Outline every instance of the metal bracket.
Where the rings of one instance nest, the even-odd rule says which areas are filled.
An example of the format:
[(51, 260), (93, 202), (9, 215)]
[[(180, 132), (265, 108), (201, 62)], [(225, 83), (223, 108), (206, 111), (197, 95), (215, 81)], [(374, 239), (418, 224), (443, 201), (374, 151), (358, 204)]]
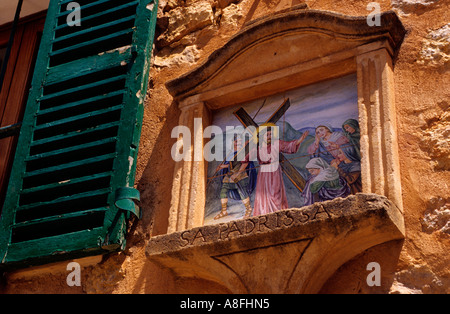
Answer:
[(139, 219), (141, 219), (142, 215), (140, 208), (137, 203), (141, 202), (140, 201), (140, 193), (137, 189), (129, 187), (118, 188), (115, 192), (115, 205), (120, 209), (133, 214)]

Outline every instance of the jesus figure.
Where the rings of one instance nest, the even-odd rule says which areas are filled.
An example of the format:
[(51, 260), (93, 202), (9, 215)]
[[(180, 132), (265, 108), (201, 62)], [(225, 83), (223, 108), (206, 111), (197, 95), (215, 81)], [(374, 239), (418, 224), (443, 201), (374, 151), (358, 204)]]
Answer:
[[(263, 124), (258, 135), (259, 137), (257, 155), (257, 159), (260, 167), (256, 185), (253, 216), (262, 215), (289, 208), (288, 202), (285, 190), (282, 171), (279, 162), (279, 153), (293, 154), (297, 152), (301, 144), (305, 139), (309, 132), (304, 132), (299, 139), (291, 141), (283, 141), (278, 138), (278, 128), (273, 124)], [(249, 155), (253, 155), (251, 151)]]

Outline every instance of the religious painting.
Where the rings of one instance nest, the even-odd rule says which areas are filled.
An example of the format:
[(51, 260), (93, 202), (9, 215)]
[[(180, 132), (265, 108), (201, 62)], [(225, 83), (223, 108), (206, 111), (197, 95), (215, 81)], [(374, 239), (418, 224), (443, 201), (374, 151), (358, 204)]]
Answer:
[(237, 219), (262, 215), (289, 208), (298, 208), (320, 202), (361, 192), (361, 159), (357, 99), (356, 73), (339, 78), (314, 84), (236, 106), (223, 108), (214, 112), (212, 124), (216, 131), (208, 144), (217, 158), (208, 159), (208, 171), (204, 223), (209, 224), (225, 222)]

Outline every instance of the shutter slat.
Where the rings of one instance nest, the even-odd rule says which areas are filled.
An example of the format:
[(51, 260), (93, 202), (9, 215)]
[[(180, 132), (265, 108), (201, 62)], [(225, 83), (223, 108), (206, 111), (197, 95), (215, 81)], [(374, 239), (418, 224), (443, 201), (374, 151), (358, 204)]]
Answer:
[(64, 215), (64, 214), (73, 213), (98, 208), (103, 208), (103, 207), (111, 209), (108, 203), (108, 196), (111, 191), (101, 191), (97, 192), (91, 191), (91, 194), (78, 195), (55, 202), (43, 204), (34, 204), (37, 206), (24, 207), (17, 211), (14, 223), (14, 225), (21, 222), (50, 217)]
[(61, 235), (84, 230), (87, 229), (91, 229), (102, 226), (105, 212), (98, 212), (93, 212), (88, 215), (84, 215), (62, 218), (61, 218), (56, 222), (53, 220), (42, 222), (38, 224), (29, 224), (19, 227), (13, 226), (12, 235), (11, 243), (18, 243), (38, 239)]
[(65, 219), (76, 218), (85, 216), (90, 215), (96, 213), (102, 213), (106, 212), (109, 208), (99, 208), (95, 209), (91, 209), (72, 213), (53, 216), (42, 218), (16, 223), (14, 226), (16, 228), (21, 228), (34, 225), (56, 221), (59, 221)]
[[(94, 27), (105, 23), (136, 14), (136, 8), (140, 1), (133, 1), (130, 3), (118, 3), (114, 6), (105, 7), (97, 12), (84, 12), (81, 17), (81, 26), (77, 26), (76, 32), (77, 31)], [(64, 36), (73, 32), (73, 26), (68, 25), (66, 20), (63, 17), (59, 24), (55, 29), (55, 38), (60, 38), (58, 37)], [(89, 13), (89, 15), (84, 14)]]
[(46, 100), (54, 98), (63, 96), (67, 96), (69, 94), (76, 93), (80, 93), (87, 89), (93, 88), (113, 82), (123, 80), (127, 77), (125, 75), (121, 75), (117, 77), (108, 78), (97, 82), (79, 86), (74, 88), (72, 88), (59, 92), (46, 95), (40, 98), (40, 101)]
[[(95, 1), (96, 5), (98, 3), (109, 3), (107, 2), (114, 4), (133, 1), (135, 0), (100, 0), (78, 0), (77, 3), (79, 3), (81, 7), (85, 6), (87, 4), (94, 3)], [(73, 1), (74, 0), (61, 0), (60, 5), (64, 8), (69, 3)]]
[(122, 104), (114, 107), (98, 110), (84, 114), (63, 119), (54, 121), (40, 125), (36, 125), (36, 130), (42, 130), (47, 128), (59, 126), (65, 124), (87, 118), (99, 116), (110, 112), (119, 110), (123, 108)]
[[(45, 256), (41, 264), (47, 261), (58, 261), (58, 255), (60, 255), (59, 260), (67, 259), (66, 255), (71, 252), (80, 252), (72, 255), (74, 258), (84, 256), (91, 250), (89, 250), (85, 253), (82, 251), (86, 250), (86, 243), (98, 243), (104, 235), (104, 231), (102, 227), (75, 232), (67, 234), (22, 242), (18, 243), (11, 243), (6, 257), (10, 263), (23, 261), (25, 255), (29, 259)], [(61, 247), (61, 243), (72, 243), (70, 249)], [(121, 245), (116, 245), (117, 247)]]
[(98, 56), (92, 56), (79, 60), (74, 60), (74, 61), (50, 68), (47, 74), (46, 84), (50, 85), (63, 82), (89, 74), (94, 74), (103, 70), (120, 66), (128, 65), (132, 61), (131, 47), (127, 49), (105, 53), (102, 58), (98, 58)]
[[(92, 7), (98, 6), (106, 3), (110, 3), (115, 2), (112, 0), (100, 0), (96, 1), (93, 1), (86, 4), (82, 4), (79, 9), (83, 12)], [(68, 15), (74, 11), (64, 11), (57, 14), (58, 19), (60, 17), (64, 17)], [(70, 1), (65, 0), (61, 2), (61, 6), (64, 8)]]
[[(130, 28), (123, 30), (94, 39), (87, 42), (85, 42), (78, 44), (70, 46), (66, 48), (55, 50), (51, 52), (50, 56), (56, 56), (81, 48), (88, 46), (90, 46), (97, 43), (115, 39), (118, 37), (128, 34), (132, 33), (134, 31)], [(116, 48), (123, 47), (118, 45), (117, 45)]]
[(69, 153), (77, 151), (81, 149), (88, 149), (96, 146), (100, 146), (104, 144), (110, 143), (114, 143), (116, 142), (116, 138), (106, 138), (108, 139), (103, 139), (101, 140), (88, 143), (76, 146), (72, 146), (67, 148), (53, 151), (36, 155), (26, 158), (26, 162), (33, 161), (43, 159), (50, 157), (58, 157), (58, 155)]
[[(65, 182), (60, 182), (44, 185), (39, 186), (32, 188), (22, 190), (21, 193), (24, 196), (37, 193), (42, 193), (46, 191), (46, 190), (53, 191), (56, 189), (67, 188), (71, 188), (75, 184), (80, 184), (78, 183), (85, 184), (89, 181), (93, 181), (98, 179), (107, 178), (111, 177), (112, 172), (106, 172), (74, 179), (63, 181)], [(58, 192), (52, 192), (53, 194)]]
[[(120, 12), (126, 11), (127, 8), (134, 7), (140, 2), (138, 1), (131, 1), (131, 2), (119, 5), (112, 8), (111, 9), (103, 10), (101, 12), (87, 16), (88, 17), (84, 16), (81, 17), (82, 25), (89, 23), (91, 20), (100, 19), (104, 16), (109, 14), (113, 14), (116, 16), (120, 16)], [(58, 25), (55, 29), (56, 31), (67, 28), (72, 28), (66, 23), (65, 23)], [(72, 2), (72, 0), (71, 0), (67, 2)]]
[[(84, 136), (91, 137), (92, 133), (104, 131), (110, 129), (117, 128), (120, 123), (117, 121), (115, 121), (110, 123), (100, 124), (94, 129), (89, 129), (81, 131), (74, 131), (67, 133), (54, 136), (38, 140), (33, 141), (31, 145), (33, 151), (33, 147), (36, 151), (38, 146), (49, 145), (53, 144), (54, 146), (58, 146), (53, 142), (65, 142), (74, 138)], [(95, 138), (94, 136), (90, 138)]]
[(86, 57), (94, 55), (103, 52), (124, 47), (126, 47), (130, 40), (133, 32), (133, 28), (130, 28), (110, 34), (85, 42), (54, 51), (50, 52), (51, 65), (54, 66), (72, 61), (78, 59), (82, 57)]
[(80, 161), (78, 161), (51, 167), (37, 170), (25, 173), (24, 176), (26, 178), (53, 172), (63, 170), (69, 168), (73, 168), (81, 165), (85, 165), (114, 158), (117, 154), (115, 153), (111, 153), (113, 154), (108, 154), (101, 156), (90, 158)]
[(121, 96), (120, 98), (122, 101), (124, 92), (123, 90), (113, 92), (93, 97), (74, 102), (72, 102), (58, 106), (47, 108), (49, 109), (39, 110), (38, 113), (38, 117), (42, 117), (47, 115), (56, 113), (62, 111), (85, 105), (90, 105), (95, 108), (99, 102), (106, 101), (110, 101), (111, 98), (116, 98), (116, 96)]
[[(27, 173), (40, 169), (67, 164), (72, 162), (83, 161), (89, 158), (115, 152), (116, 148), (117, 138), (109, 138), (100, 141), (96, 141), (80, 145), (75, 147), (73, 146), (58, 150), (45, 153), (45, 156), (33, 156), (28, 158), (26, 166)], [(64, 167), (60, 167), (60, 169), (64, 169)]]
[(50, 205), (54, 205), (59, 203), (66, 202), (70, 200), (74, 200), (92, 197), (93, 196), (103, 195), (108, 193), (110, 192), (110, 188), (106, 188), (108, 189), (103, 189), (86, 192), (63, 197), (50, 201), (31, 204), (25, 205), (18, 207), (18, 212), (26, 210), (34, 209), (38, 207), (42, 207)]
[(103, 125), (105, 123), (112, 122), (120, 118), (121, 111), (122, 105), (93, 112), (70, 118), (68, 118), (50, 123), (48, 123), (36, 127), (35, 136), (36, 139), (40, 139), (52, 136), (53, 135), (76, 131), (81, 131), (89, 128), (93, 128), (97, 126), (100, 121)]
[(88, 35), (94, 33), (92, 32), (97, 32), (101, 31), (103, 32), (107, 31), (108, 28), (112, 26), (116, 26), (126, 22), (132, 22), (134, 25), (135, 16), (130, 16), (114, 21), (113, 21), (103, 24), (90, 28), (81, 30), (77, 32), (71, 33), (67, 35), (59, 37), (54, 40), (54, 44), (59, 43), (66, 40), (72, 40), (76, 41), (78, 36)]

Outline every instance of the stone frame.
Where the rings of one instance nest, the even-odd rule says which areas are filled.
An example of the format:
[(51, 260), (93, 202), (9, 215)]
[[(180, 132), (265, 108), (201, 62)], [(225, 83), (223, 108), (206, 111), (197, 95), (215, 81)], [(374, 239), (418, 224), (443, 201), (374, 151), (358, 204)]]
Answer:
[[(203, 129), (210, 124), (210, 110), (237, 104), (272, 94), (278, 91), (287, 90), (352, 73), (357, 73), (359, 119), (361, 131), (363, 193), (374, 193), (388, 197), (402, 210), (401, 186), (397, 143), (393, 64), (406, 31), (394, 12), (386, 12), (381, 15), (381, 26), (368, 27), (366, 17), (350, 17), (334, 13), (312, 10), (293, 10), (286, 13), (276, 14), (252, 23), (232, 38), (225, 45), (210, 56), (208, 60), (197, 68), (179, 78), (167, 83), (168, 89), (178, 102), (181, 113), (178, 123), (194, 130), (194, 118), (202, 119)], [(289, 34), (319, 34), (323, 36), (331, 36), (340, 41), (323, 55), (310, 59), (294, 61), (280, 69), (269, 69), (264, 73), (252, 77), (236, 74), (224, 84), (220, 81), (223, 75), (242, 54), (278, 37), (289, 36)], [(183, 161), (177, 163), (174, 176), (168, 233), (202, 226), (206, 168), (205, 162)], [(203, 135), (199, 129), (190, 142), (195, 144), (190, 150), (189, 154), (203, 154), (200, 150), (205, 145)]]
[[(393, 69), (395, 60), (406, 32), (396, 14), (392, 11), (381, 13), (381, 26), (368, 26), (366, 17), (352, 17), (324, 11), (311, 10), (301, 7), (259, 19), (246, 26), (197, 68), (174, 80), (168, 82), (166, 86), (181, 110), (179, 124), (193, 130), (190, 147), (183, 148), (193, 160), (202, 155), (205, 142), (203, 131), (211, 122), (211, 110), (231, 106), (303, 86), (353, 73), (357, 74), (358, 105), (361, 140), (363, 192), (355, 195), (309, 206), (215, 225), (203, 226), (207, 165), (206, 161), (180, 161), (175, 165), (168, 230), (168, 234), (151, 238), (147, 247), (147, 255), (150, 260), (170, 269), (178, 276), (202, 278), (220, 283), (232, 292), (243, 293), (317, 293), (323, 284), (342, 264), (370, 247), (392, 240), (405, 238), (397, 139)], [(265, 280), (269, 275), (258, 277), (250, 273), (273, 272), (273, 278), (279, 278), (275, 284)], [(293, 252), (302, 252), (299, 256), (293, 254), (291, 260), (279, 257)], [(202, 126), (194, 129), (195, 118), (202, 120)], [(287, 276), (277, 276), (278, 269), (282, 269)], [(266, 265), (259, 265), (256, 260), (266, 259)], [(253, 265), (252, 272), (241, 265)], [(259, 62), (273, 56), (270, 62)]]

